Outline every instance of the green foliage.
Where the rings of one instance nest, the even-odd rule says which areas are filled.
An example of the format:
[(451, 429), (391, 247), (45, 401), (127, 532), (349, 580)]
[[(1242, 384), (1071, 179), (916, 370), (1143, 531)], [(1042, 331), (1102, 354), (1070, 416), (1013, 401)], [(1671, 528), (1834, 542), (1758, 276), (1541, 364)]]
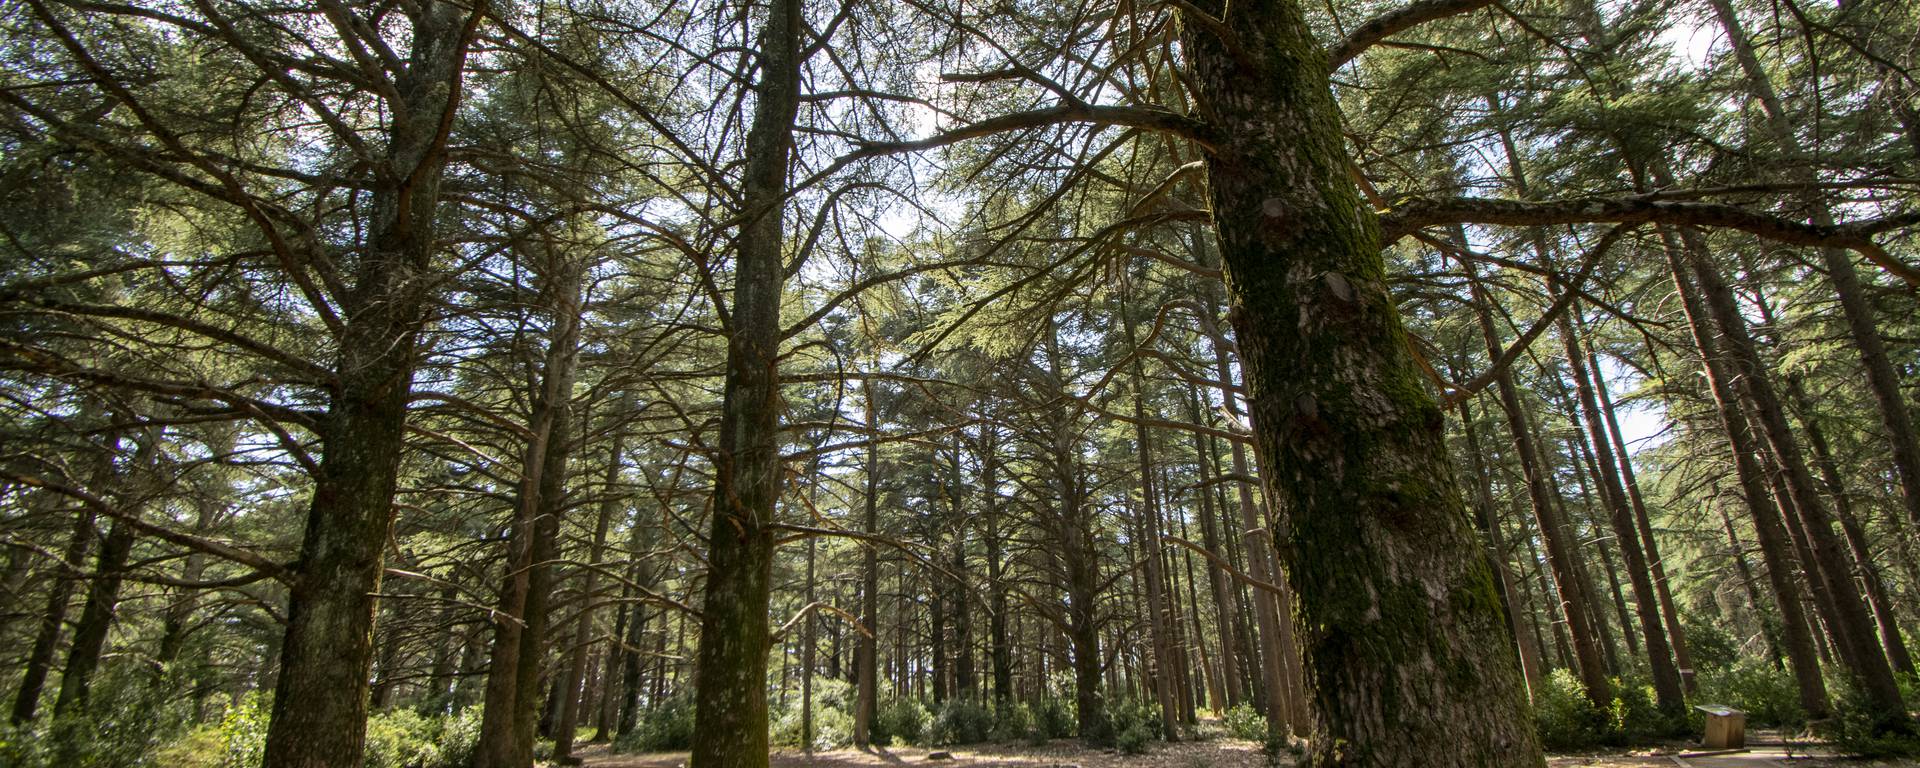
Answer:
[(83, 766), (105, 768), (138, 768), (167, 764), (156, 759), (163, 746), (190, 731), (190, 700), (172, 696), (168, 683), (136, 670), (108, 667), (95, 677), (86, 711), (44, 718), (28, 725), (0, 728), (0, 765), (28, 768)]
[(1242, 703), (1231, 708), (1224, 715), (1223, 722), (1228, 733), (1233, 738), (1252, 741), (1264, 741), (1268, 735), (1268, 728), (1265, 716), (1248, 704)]
[(456, 715), (445, 717), (426, 717), (407, 709), (378, 713), (369, 718), (367, 730), (367, 749), (363, 765), (367, 768), (463, 768), (470, 760), (478, 739), (481, 711), (480, 707), (472, 707)]
[(870, 731), (870, 743), (883, 746), (911, 744), (920, 742), (928, 725), (928, 712), (918, 701), (910, 698), (897, 698), (877, 707)]
[[(1743, 660), (1726, 669), (1704, 675), (1699, 680), (1699, 688), (1694, 700), (1700, 703), (1723, 704), (1746, 712), (1749, 724), (1762, 727), (1799, 728), (1806, 723), (1807, 717), (1799, 702), (1798, 688), (1792, 673), (1759, 660)], [(1695, 728), (1701, 727), (1700, 716), (1696, 711), (1693, 715)]]
[(1110, 726), (1115, 737), (1115, 742), (1122, 752), (1129, 754), (1143, 754), (1148, 743), (1160, 737), (1160, 711), (1157, 704), (1141, 697), (1113, 701), (1109, 707)]
[(997, 706), (993, 713), (994, 722), (991, 733), (991, 740), (1004, 742), (1024, 739), (1042, 742), (1046, 741), (1046, 736), (1037, 729), (1036, 722), (1031, 709), (1023, 703), (1010, 703), (1004, 706)]
[(1035, 733), (1047, 739), (1064, 738), (1074, 735), (1076, 729), (1077, 717), (1072, 703), (1062, 698), (1043, 698), (1031, 706)]
[(1584, 684), (1569, 670), (1557, 668), (1545, 679), (1534, 697), (1535, 719), (1543, 747), (1551, 751), (1564, 751), (1590, 748), (1600, 743), (1608, 725), (1608, 716), (1594, 707), (1586, 697)]
[[(851, 713), (851, 703), (847, 695), (850, 685), (845, 681), (821, 678), (815, 680), (814, 701), (812, 716), (812, 749), (822, 750), (838, 748), (851, 743), (853, 735), (853, 717)], [(770, 739), (773, 744), (792, 747), (802, 747), (802, 704), (797, 697), (790, 700), (787, 706), (774, 708), (770, 717)]]
[(1136, 755), (1147, 753), (1148, 745), (1154, 740), (1156, 734), (1151, 727), (1143, 723), (1133, 723), (1124, 728), (1116, 729), (1116, 745), (1123, 754)]
[(690, 695), (680, 695), (668, 699), (643, 713), (631, 731), (618, 737), (612, 746), (613, 752), (648, 752), (681, 750), (690, 748), (694, 732), (694, 708)]
[(1844, 685), (1834, 703), (1834, 716), (1823, 722), (1819, 730), (1821, 735), (1831, 741), (1834, 748), (1843, 754), (1870, 759), (1891, 759), (1920, 757), (1920, 737), (1911, 732), (1911, 722), (1904, 724), (1904, 733), (1889, 730), (1884, 714), (1875, 709), (1863, 692), (1853, 685)]
[(979, 743), (988, 739), (994, 729), (994, 717), (987, 707), (977, 701), (966, 699), (955, 699), (945, 702), (934, 717), (928, 739), (931, 744), (947, 745)]

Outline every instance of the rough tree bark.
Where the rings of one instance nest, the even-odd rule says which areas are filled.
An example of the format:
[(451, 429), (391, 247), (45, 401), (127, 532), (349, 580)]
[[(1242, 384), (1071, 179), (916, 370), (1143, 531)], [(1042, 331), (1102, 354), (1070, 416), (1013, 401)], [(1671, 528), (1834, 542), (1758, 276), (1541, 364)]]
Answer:
[(737, 241), (726, 369), (717, 445), (708, 571), (697, 655), (695, 694), (695, 733), (689, 768), (765, 768), (768, 763), (768, 730), (765, 692), (774, 511), (781, 487), (777, 428), (781, 403), (777, 361), (784, 272), (783, 212), (800, 92), (802, 5), (798, 0), (773, 0), (758, 35), (759, 81), (755, 87), (754, 112), (746, 140), (741, 202), (743, 222)]
[(1312, 763), (1321, 766), (1542, 766), (1517, 662), (1508, 646), (1496, 591), (1446, 454), (1441, 411), (1426, 388), (1386, 285), (1378, 223), (1355, 189), (1329, 84), (1327, 58), (1293, 0), (1195, 3), (1218, 20), (1230, 39), (1199, 24), (1184, 25), (1199, 115), (1213, 128), (1207, 161), (1213, 217), (1218, 228), (1258, 444), (1290, 530), (1284, 538), (1315, 720)]
[(263, 761), (265, 768), (358, 768), (363, 758), (374, 608), (383, 573), (383, 549), (388, 543), (419, 339), (427, 312), (441, 177), (446, 165), (446, 142), (460, 98), (466, 55), (479, 14), (445, 2), (424, 2), (405, 8), (411, 35), (406, 68), (392, 76), (398, 101), (389, 104), (385, 154), (377, 165), (371, 192), (370, 239), (354, 261), (350, 292), (338, 299), (342, 325), (335, 341), (337, 386), (329, 395), (328, 411), (318, 430), (323, 447), (293, 583)]

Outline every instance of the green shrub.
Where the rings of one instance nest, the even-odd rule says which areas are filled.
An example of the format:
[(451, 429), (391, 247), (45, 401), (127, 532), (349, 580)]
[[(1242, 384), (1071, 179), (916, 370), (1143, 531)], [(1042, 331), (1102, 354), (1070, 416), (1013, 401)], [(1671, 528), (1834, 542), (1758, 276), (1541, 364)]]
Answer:
[[(1751, 726), (1798, 729), (1808, 720), (1799, 700), (1797, 681), (1790, 672), (1758, 660), (1743, 660), (1726, 669), (1700, 676), (1695, 702), (1710, 704), (1723, 704), (1746, 712)], [(1695, 711), (1693, 725), (1696, 731), (1701, 727), (1700, 716)]]
[(1145, 751), (1146, 743), (1160, 737), (1160, 711), (1157, 704), (1144, 698), (1127, 698), (1112, 702), (1108, 709), (1111, 731), (1115, 738), (1115, 745), (1128, 754), (1139, 754)]
[(1073, 704), (1061, 698), (1043, 698), (1032, 705), (1031, 709), (1035, 722), (1035, 732), (1046, 739), (1066, 738), (1075, 735), (1077, 718)]
[(988, 740), (994, 725), (992, 713), (981, 703), (966, 699), (952, 699), (942, 705), (933, 720), (928, 739), (930, 743), (942, 745), (972, 744)]
[[(821, 750), (837, 748), (852, 743), (853, 721), (850, 713), (825, 697), (816, 696), (812, 713), (812, 749)], [(803, 712), (799, 702), (795, 701), (790, 706), (778, 709), (772, 718), (771, 729), (771, 741), (778, 746), (802, 747)]]
[(438, 734), (439, 721), (423, 717), (411, 710), (402, 710), (377, 713), (368, 718), (366, 732), (366, 750), (363, 762), (364, 768), (439, 768), (444, 762), (440, 755)]
[(883, 746), (913, 744), (922, 741), (928, 722), (928, 712), (917, 700), (907, 698), (896, 698), (877, 708), (870, 731), (870, 743)]
[(1115, 744), (1122, 753), (1132, 755), (1145, 754), (1148, 750), (1148, 746), (1157, 736), (1156, 729), (1144, 722), (1131, 722), (1127, 726), (1116, 729), (1116, 739)]
[(1534, 698), (1535, 718), (1542, 744), (1546, 749), (1561, 751), (1591, 748), (1601, 742), (1608, 728), (1608, 716), (1593, 706), (1586, 696), (1584, 686), (1569, 669), (1556, 669), (1546, 678)]
[(611, 748), (616, 752), (648, 752), (684, 750), (690, 748), (694, 731), (694, 708), (690, 696), (680, 695), (666, 700), (642, 714), (631, 731), (618, 737)]
[(1010, 702), (995, 707), (993, 714), (994, 721), (991, 733), (992, 740), (999, 741), (1031, 740), (1037, 735), (1040, 741), (1045, 742), (1045, 735), (1037, 733), (1036, 725), (1031, 709), (1024, 704)]
[(1268, 735), (1268, 727), (1266, 718), (1249, 704), (1243, 703), (1230, 708), (1224, 715), (1223, 723), (1229, 735), (1233, 738), (1252, 741), (1264, 741)]
[(1850, 684), (1843, 686), (1834, 703), (1834, 716), (1821, 724), (1821, 735), (1830, 740), (1837, 751), (1852, 756), (1873, 759), (1894, 759), (1920, 756), (1920, 740), (1909, 731), (1905, 733), (1889, 733), (1889, 716), (1874, 708), (1858, 687)]

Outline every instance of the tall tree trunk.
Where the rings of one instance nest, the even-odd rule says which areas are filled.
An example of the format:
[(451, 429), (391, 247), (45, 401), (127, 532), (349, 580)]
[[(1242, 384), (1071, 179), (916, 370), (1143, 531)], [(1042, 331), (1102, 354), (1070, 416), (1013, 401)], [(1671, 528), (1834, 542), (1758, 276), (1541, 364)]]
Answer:
[(1695, 688), (1695, 676), (1688, 647), (1671, 594), (1663, 559), (1654, 537), (1649, 516), (1639, 487), (1629, 451), (1618, 424), (1613, 403), (1597, 355), (1590, 341), (1587, 353), (1590, 370), (1595, 372), (1593, 387), (1598, 399), (1609, 437), (1617, 454), (1618, 467), (1634, 516), (1635, 526), (1645, 553), (1663, 620), (1684, 689), (1690, 693)]
[(371, 194), (370, 239), (356, 260), (349, 293), (336, 298), (343, 326), (336, 338), (335, 389), (330, 393), (327, 413), (317, 430), (323, 446), (296, 571), (289, 590), (289, 606), (263, 760), (264, 768), (357, 768), (362, 763), (375, 600), (383, 579), (383, 550), (388, 543), (418, 344), (428, 305), (440, 179), (445, 168), (447, 136), (463, 89), (461, 82), (468, 46), (480, 14), (437, 0), (406, 6), (411, 35), (407, 66), (393, 76), (399, 101), (385, 104), (389, 116), (385, 149)]
[(573, 755), (574, 733), (579, 721), (581, 689), (584, 678), (587, 654), (593, 643), (593, 622), (597, 597), (600, 566), (611, 521), (620, 504), (620, 498), (611, 491), (618, 486), (624, 442), (624, 433), (616, 433), (610, 446), (601, 492), (606, 495), (599, 507), (588, 560), (592, 565), (581, 574), (580, 609), (572, 631), (572, 641), (561, 687), (562, 694), (554, 750), (554, 760), (562, 764), (577, 764), (581, 761)]
[(527, 444), (523, 453), (522, 474), (508, 546), (505, 577), (497, 611), (502, 618), (496, 620), (479, 741), (474, 754), (474, 768), (524, 768), (532, 763), (544, 656), (568, 458), (573, 435), (571, 406), (574, 372), (578, 358), (583, 265), (577, 255), (564, 250), (570, 245), (548, 245), (543, 294), (551, 321), (544, 361), (534, 384)]
[[(1236, 706), (1244, 699), (1239, 658), (1235, 604), (1237, 595), (1225, 572), (1216, 568), (1208, 568), (1209, 588), (1216, 614), (1216, 626), (1220, 649), (1217, 655), (1224, 692), (1224, 705), (1228, 708)], [(1201, 482), (1199, 497), (1202, 544), (1209, 551), (1222, 552), (1222, 541), (1217, 529), (1213, 487), (1215, 476), (1210, 440), (1196, 431), (1191, 434)], [(1195, 423), (1202, 423), (1201, 394), (1196, 390), (1190, 392), (1189, 418)]]
[[(1901, 489), (1901, 498), (1910, 520), (1920, 525), (1920, 438), (1901, 392), (1900, 381), (1879, 331), (1863, 285), (1847, 250), (1823, 247), (1819, 250), (1828, 279), (1832, 282), (1851, 341), (1860, 358)], [(1751, 95), (1760, 103), (1767, 131), (1791, 162), (1804, 162), (1808, 159), (1785, 109), (1739, 20), (1730, 0), (1709, 0), (1730, 44)], [(1808, 220), (1821, 227), (1835, 224), (1829, 206), (1813, 192), (1802, 193), (1811, 214)], [(1812, 167), (1796, 169), (1797, 181), (1814, 182)], [(1905, 119), (1915, 113), (1910, 99), (1902, 104), (1900, 114)], [(1897, 91), (1905, 91), (1904, 83), (1894, 84)], [(1920, 133), (1910, 133), (1910, 137), (1920, 140)]]
[(1785, 417), (1784, 410), (1729, 288), (1704, 248), (1686, 248), (1692, 277), (1697, 281), (1704, 304), (1720, 334), (1721, 350), (1735, 371), (1734, 384), (1753, 409), (1758, 426), (1773, 456), (1780, 464), (1793, 507), (1803, 527), (1814, 559), (1806, 564), (1818, 600), (1824, 598), (1830, 605), (1828, 618), (1841, 646), (1839, 655), (1871, 703), (1876, 731), (1907, 733), (1914, 728), (1885, 654), (1877, 642), (1867, 608), (1852, 578), (1843, 550), (1833, 532), (1833, 521), (1818, 493)]
[(1801, 706), (1811, 719), (1826, 717), (1830, 707), (1813, 640), (1802, 610), (1799, 588), (1793, 577), (1791, 544), (1784, 526), (1772, 507), (1765, 477), (1755, 455), (1754, 437), (1722, 355), (1718, 335), (1686, 265), (1682, 250), (1693, 247), (1670, 230), (1662, 230), (1663, 249), (1697, 348), (1701, 353), (1709, 387), (1726, 434), (1743, 496), (1752, 519), (1781, 617), (1784, 644), (1796, 681)]
[(1328, 80), (1327, 58), (1296, 3), (1289, 0), (1198, 3), (1238, 39), (1228, 42), (1197, 23), (1183, 28), (1199, 115), (1218, 130), (1207, 160), (1211, 209), (1218, 227), (1257, 441), (1290, 528), (1284, 548), (1297, 605), (1315, 722), (1314, 762), (1323, 766), (1540, 766), (1544, 761), (1528, 710), (1517, 661), (1507, 647), (1497, 593), (1445, 452), (1442, 415), (1422, 379), (1386, 284), (1377, 223), (1355, 189)]
[[(1139, 354), (1134, 354), (1131, 365), (1137, 486), (1140, 502), (1136, 510), (1144, 570), (1150, 644), (1154, 666), (1153, 691), (1160, 708), (1161, 737), (1168, 742), (1179, 740), (1179, 698), (1176, 691), (1175, 652), (1170, 635), (1169, 601), (1160, 537), (1158, 499), (1153, 482), (1154, 472), (1150, 439), (1146, 426), (1145, 401), (1145, 377)], [(1133, 316), (1120, 310), (1129, 350), (1139, 348)]]
[[(1673, 724), (1686, 715), (1685, 700), (1680, 673), (1671, 654), (1647, 558), (1641, 547), (1641, 540), (1624, 484), (1617, 471), (1619, 464), (1605, 425), (1606, 419), (1594, 390), (1601, 371), (1588, 369), (1588, 359), (1571, 318), (1564, 314), (1559, 325), (1563, 343), (1569, 358), (1575, 390), (1584, 415), (1605, 506), (1626, 570), (1653, 679), (1657, 707)], [(1581, 309), (1576, 299), (1568, 314), (1578, 313)]]
[[(1571, 529), (1561, 512), (1547, 478), (1547, 468), (1539, 452), (1520, 391), (1508, 369), (1496, 371), (1495, 383), (1518, 463), (1547, 554), (1547, 558), (1577, 672), (1585, 688), (1588, 700), (1596, 707), (1606, 707), (1611, 699), (1611, 686), (1604, 653), (1590, 617), (1592, 597), (1585, 589), (1579, 552)], [(1476, 278), (1470, 285), (1483, 342), (1491, 359), (1498, 359), (1505, 350), (1492, 318), (1490, 300)]]
[[(868, 630), (857, 642), (855, 657), (857, 694), (854, 716), (853, 740), (856, 747), (865, 749), (869, 744), (877, 703), (878, 680), (877, 659), (878, 642), (879, 566), (875, 545), (863, 542), (862, 559), (861, 620)], [(869, 430), (863, 473), (865, 477), (863, 531), (870, 534), (878, 533), (878, 483), (880, 471), (878, 457), (878, 412), (874, 400), (874, 388), (871, 379), (862, 381), (865, 426)], [(999, 662), (998, 651), (996, 646), (996, 675)]]
[(1500, 586), (1511, 638), (1517, 651), (1530, 701), (1539, 689), (1542, 676), (1536, 641), (1528, 635), (1528, 626), (1519, 615), (1526, 605), (1518, 599), (1515, 588), (1515, 576), (1507, 565), (1504, 535), (1494, 507), (1491, 484), (1491, 475), (1482, 464), (1483, 454), (1470, 400), (1461, 403), (1461, 418), (1468, 445), (1470, 468), (1475, 481), (1474, 500), (1476, 524), (1486, 538), (1486, 554)]
[(775, 505), (780, 494), (778, 354), (783, 283), (783, 211), (800, 91), (802, 8), (799, 0), (772, 0), (758, 37), (759, 75), (741, 185), (743, 223), (737, 239), (732, 312), (717, 452), (714, 456), (715, 487), (695, 690), (695, 733), (690, 768), (766, 768), (768, 759), (765, 677), (769, 639), (768, 618)]
[[(61, 569), (53, 575), (39, 625), (27, 657), (11, 715), (11, 724), (18, 725), (31, 721), (37, 712), (47, 676), (52, 666), (71, 600), (80, 580), (74, 575), (83, 572), (86, 557), (97, 535), (95, 525), (97, 513), (93, 506), (83, 504), (79, 508), (61, 555)], [(118, 439), (109, 439), (107, 451), (100, 460), (100, 466), (94, 475), (99, 485), (111, 482), (111, 451), (117, 449)]]

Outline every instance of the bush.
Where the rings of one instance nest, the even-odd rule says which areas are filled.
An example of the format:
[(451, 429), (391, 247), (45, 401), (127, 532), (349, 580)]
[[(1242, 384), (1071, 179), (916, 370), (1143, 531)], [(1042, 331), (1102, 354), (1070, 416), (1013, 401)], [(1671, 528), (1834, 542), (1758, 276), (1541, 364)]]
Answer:
[(1045, 739), (1066, 738), (1076, 734), (1077, 717), (1072, 704), (1063, 699), (1055, 698), (1043, 698), (1032, 706), (1035, 733)]
[(1146, 754), (1149, 743), (1155, 739), (1157, 734), (1153, 727), (1143, 722), (1133, 722), (1124, 727), (1116, 729), (1116, 745), (1122, 753), (1132, 755)]
[(1145, 752), (1147, 743), (1159, 738), (1161, 734), (1160, 710), (1154, 702), (1139, 698), (1117, 700), (1109, 706), (1110, 727), (1115, 739), (1115, 745), (1128, 754), (1140, 754)]
[(1546, 678), (1534, 698), (1535, 719), (1543, 747), (1549, 750), (1564, 751), (1590, 748), (1601, 742), (1608, 728), (1608, 715), (1595, 708), (1586, 697), (1585, 687), (1570, 670), (1556, 669)]
[(926, 729), (928, 717), (927, 711), (917, 700), (906, 698), (896, 698), (877, 708), (870, 731), (870, 743), (883, 746), (913, 744), (921, 741)]
[(934, 717), (929, 737), (929, 743), (943, 745), (971, 744), (988, 740), (994, 725), (992, 713), (979, 702), (965, 699), (953, 699), (945, 703)]
[(691, 747), (694, 730), (694, 709), (690, 696), (680, 695), (667, 699), (644, 713), (629, 732), (618, 737), (611, 748), (616, 752), (647, 752), (683, 750)]
[(368, 719), (366, 731), (366, 750), (363, 762), (364, 768), (437, 768), (444, 764), (439, 751), (438, 721), (423, 717), (410, 710), (375, 713)]
[(1831, 741), (1836, 750), (1848, 755), (1872, 759), (1906, 758), (1920, 756), (1920, 740), (1909, 731), (1902, 733), (1889, 733), (1887, 714), (1876, 710), (1856, 685), (1845, 685), (1834, 703), (1834, 716), (1823, 724), (1822, 735)]
[(1223, 722), (1228, 733), (1233, 738), (1252, 741), (1265, 741), (1268, 735), (1268, 727), (1265, 717), (1250, 705), (1243, 703), (1230, 708), (1224, 715)]
[[(1807, 717), (1800, 704), (1797, 684), (1792, 674), (1762, 661), (1746, 660), (1735, 664), (1730, 668), (1701, 676), (1695, 700), (1701, 703), (1722, 704), (1747, 712), (1749, 724), (1756, 726), (1798, 729), (1806, 723)], [(1701, 725), (1697, 711), (1693, 716), (1696, 731)]]
[(1024, 704), (1016, 703), (1007, 703), (1002, 706), (997, 706), (993, 712), (994, 722), (990, 738), (996, 741), (1032, 740), (1036, 737), (1043, 743), (1046, 739), (1045, 735), (1038, 733), (1031, 709)]
[[(833, 704), (825, 697), (816, 696), (812, 714), (813, 731), (811, 749), (822, 750), (837, 748), (851, 743), (853, 731), (853, 718), (847, 710)], [(803, 709), (797, 701), (791, 706), (778, 710), (773, 718), (771, 740), (776, 745), (795, 747), (802, 747)]]

